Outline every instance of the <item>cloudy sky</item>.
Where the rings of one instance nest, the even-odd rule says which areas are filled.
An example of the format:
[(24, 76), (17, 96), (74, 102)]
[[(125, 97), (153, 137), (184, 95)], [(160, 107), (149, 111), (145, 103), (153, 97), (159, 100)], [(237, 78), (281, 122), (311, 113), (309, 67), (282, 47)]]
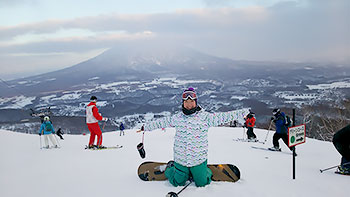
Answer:
[(6, 80), (43, 73), (68, 67), (93, 57), (121, 42), (149, 40), (156, 42), (171, 41), (182, 44), (212, 55), (239, 60), (304, 61), (327, 61), (343, 63), (350, 63), (350, 0), (344, 0), (171, 0), (149, 0), (145, 1), (135, 0), (0, 0), (0, 78)]

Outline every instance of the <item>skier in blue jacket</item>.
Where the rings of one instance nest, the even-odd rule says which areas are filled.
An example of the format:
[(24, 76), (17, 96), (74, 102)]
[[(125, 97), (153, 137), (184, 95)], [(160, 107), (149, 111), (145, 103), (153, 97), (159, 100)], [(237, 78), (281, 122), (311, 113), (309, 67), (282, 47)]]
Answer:
[[(281, 151), (278, 140), (281, 139), (282, 139), (284, 143), (288, 146), (288, 129), (286, 125), (286, 117), (284, 112), (281, 112), (279, 108), (277, 108), (273, 110), (273, 117), (271, 118), (275, 124), (276, 128), (276, 131), (274, 135), (273, 136), (273, 147), (269, 148), (269, 150), (277, 151)], [(293, 147), (288, 148), (292, 151), (295, 148)]]
[(49, 148), (49, 143), (48, 139), (50, 139), (51, 143), (52, 143), (54, 148), (58, 148), (57, 142), (56, 141), (54, 137), (54, 132), (55, 134), (54, 128), (51, 122), (49, 117), (47, 116), (45, 116), (43, 120), (44, 120), (39, 131), (39, 136), (44, 135), (44, 138), (45, 144), (44, 148)]
[(123, 137), (125, 134), (124, 130), (125, 128), (123, 124), (122, 122), (119, 127), (120, 129), (120, 137), (123, 133)]

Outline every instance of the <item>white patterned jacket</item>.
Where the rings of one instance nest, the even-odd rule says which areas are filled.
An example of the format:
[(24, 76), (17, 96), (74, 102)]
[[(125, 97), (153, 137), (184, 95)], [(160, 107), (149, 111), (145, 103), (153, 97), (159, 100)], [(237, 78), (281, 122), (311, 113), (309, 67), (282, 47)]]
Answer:
[(245, 115), (249, 113), (248, 109), (243, 109), (234, 111), (215, 113), (210, 113), (203, 110), (190, 115), (185, 115), (184, 113), (180, 112), (172, 116), (147, 123), (144, 127), (145, 131), (150, 131), (155, 129), (171, 127), (175, 127), (176, 133), (175, 132), (174, 148), (174, 161), (184, 166), (188, 167), (192, 167), (200, 164), (207, 160), (208, 148), (208, 131), (209, 127), (215, 127), (234, 120), (242, 120)]

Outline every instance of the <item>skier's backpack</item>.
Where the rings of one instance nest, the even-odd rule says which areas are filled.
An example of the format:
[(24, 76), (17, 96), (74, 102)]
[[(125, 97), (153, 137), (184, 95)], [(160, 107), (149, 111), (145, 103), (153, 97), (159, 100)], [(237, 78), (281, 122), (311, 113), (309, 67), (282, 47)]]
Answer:
[(292, 122), (291, 118), (287, 115), (285, 117), (285, 126), (287, 127), (291, 127), (292, 126)]
[(53, 129), (52, 124), (49, 122), (45, 122), (45, 131), (52, 131)]

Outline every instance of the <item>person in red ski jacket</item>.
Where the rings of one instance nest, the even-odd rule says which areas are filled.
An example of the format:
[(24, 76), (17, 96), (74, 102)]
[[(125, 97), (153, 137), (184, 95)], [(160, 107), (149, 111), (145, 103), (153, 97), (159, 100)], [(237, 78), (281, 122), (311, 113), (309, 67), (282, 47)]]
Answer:
[(253, 127), (255, 126), (255, 122), (256, 120), (252, 112), (248, 114), (245, 118), (246, 122), (245, 121), (245, 125), (247, 128), (247, 134), (248, 140), (254, 141), (258, 140), (256, 138), (256, 136), (253, 131)]
[[(99, 119), (100, 120), (106, 121), (109, 119), (105, 117), (102, 117), (100, 113), (99, 114), (98, 109), (96, 106), (97, 98), (96, 96), (92, 96), (90, 99), (90, 103), (87, 105), (86, 110), (86, 122), (89, 130), (91, 134), (90, 133), (90, 138), (88, 146), (89, 149), (94, 148), (104, 148), (104, 146), (102, 146), (102, 132), (98, 124)], [(97, 143), (95, 147), (94, 145), (95, 137), (97, 136)]]

